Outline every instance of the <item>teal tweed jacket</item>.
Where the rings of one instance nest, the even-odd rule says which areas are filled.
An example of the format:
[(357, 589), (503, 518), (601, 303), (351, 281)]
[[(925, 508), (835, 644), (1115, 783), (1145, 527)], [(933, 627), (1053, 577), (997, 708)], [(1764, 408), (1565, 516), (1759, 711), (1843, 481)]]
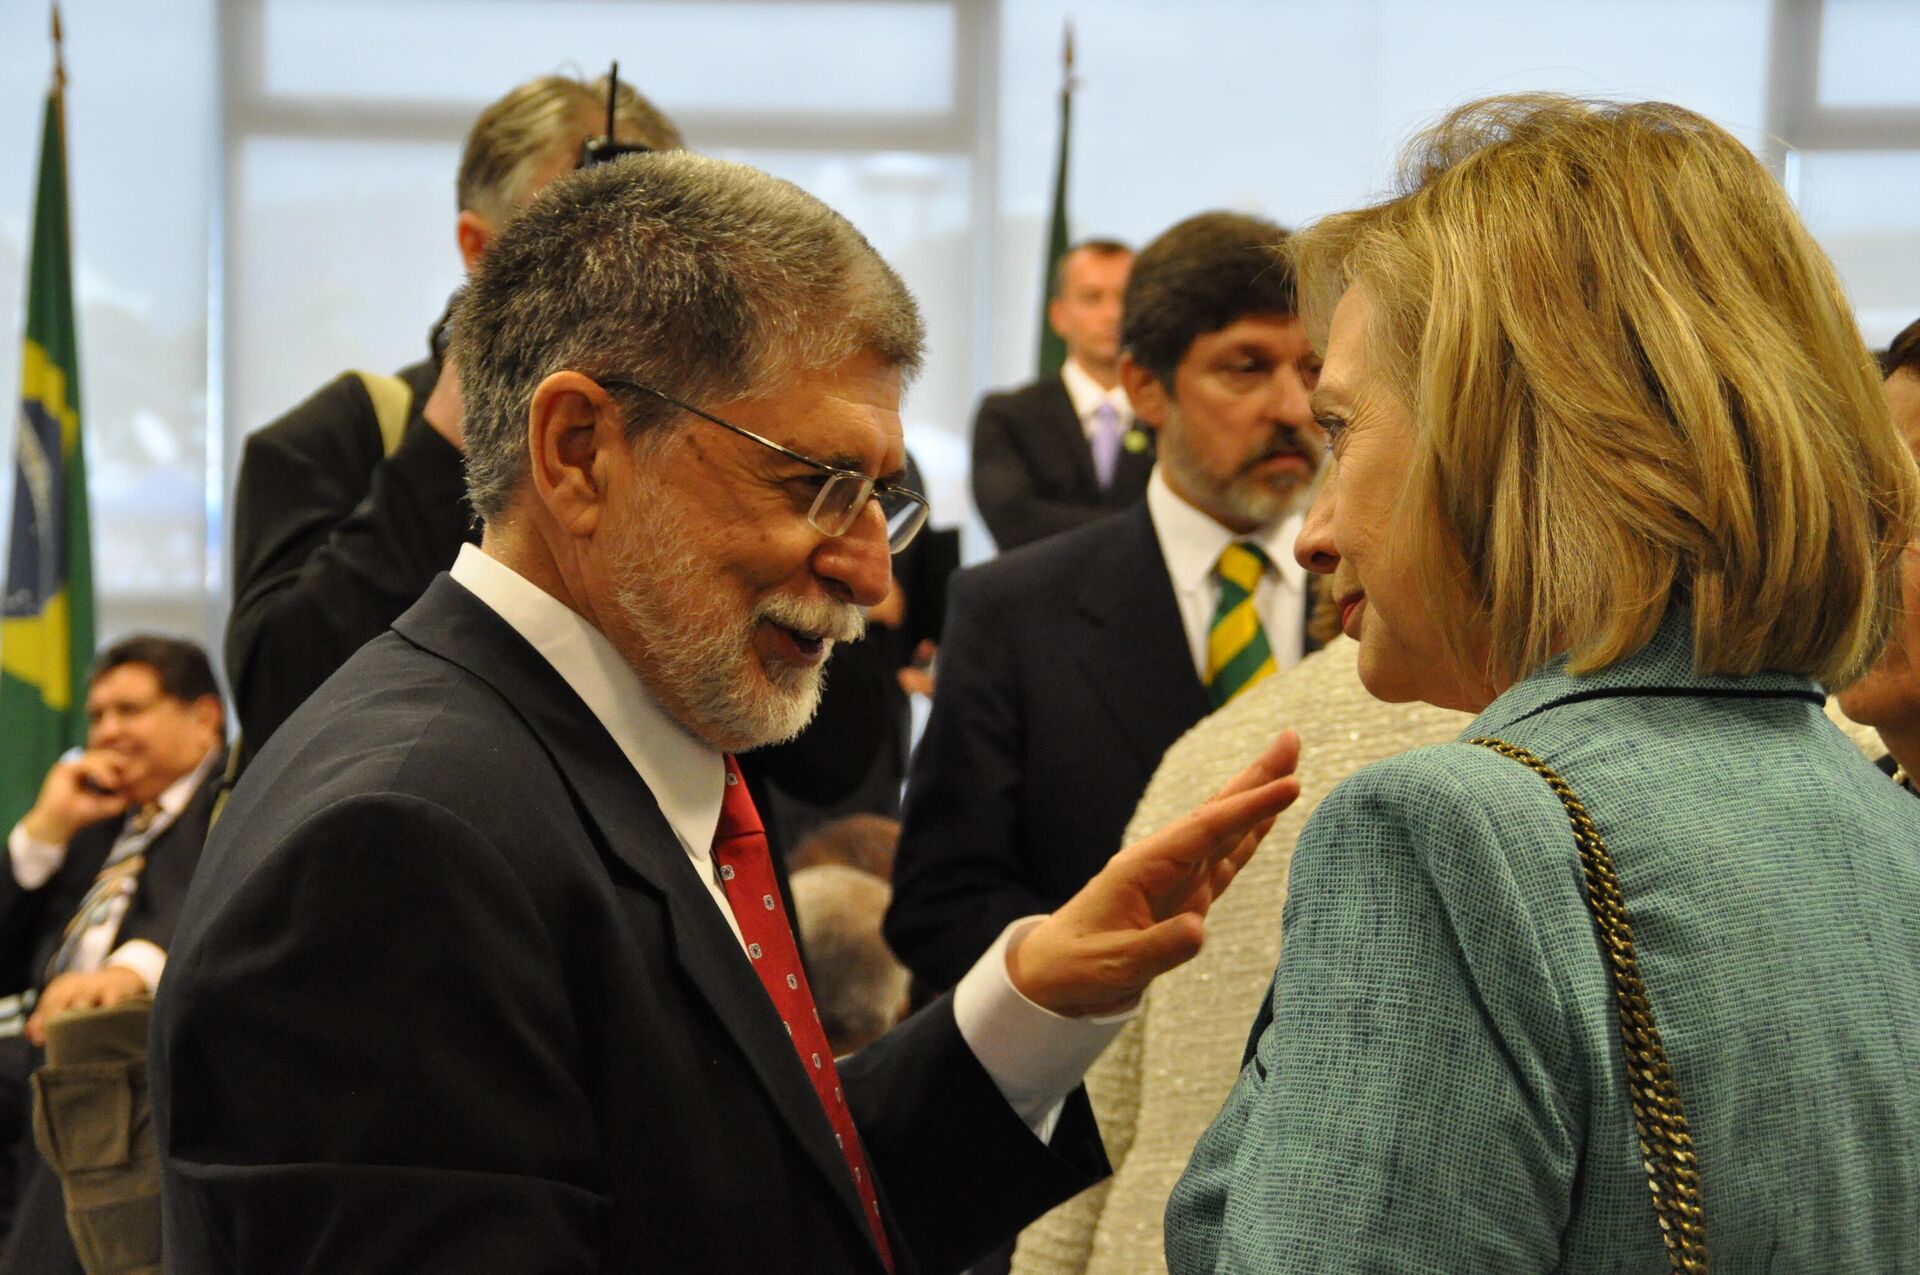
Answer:
[[(1460, 742), (1419, 749), (1363, 769), (1330, 795), (1304, 830), (1294, 860), (1281, 959), (1236, 1084), (1168, 1204), (1165, 1243), (1171, 1272), (1660, 1272), (1668, 1269), (1636, 1147), (1615, 1013), (1565, 810), (1538, 775), (1488, 750)], [(1710, 1256), (1715, 1272), (1920, 1272), (1920, 803), (1888, 782), (1823, 716), (1821, 689), (1800, 677), (1702, 678), (1692, 673), (1689, 616), (1677, 611), (1642, 652), (1596, 675), (1568, 677), (1562, 660), (1499, 696), (1460, 737), (1497, 736), (1542, 756), (1585, 803), (1615, 857), (1642, 969), (1697, 1147)]]

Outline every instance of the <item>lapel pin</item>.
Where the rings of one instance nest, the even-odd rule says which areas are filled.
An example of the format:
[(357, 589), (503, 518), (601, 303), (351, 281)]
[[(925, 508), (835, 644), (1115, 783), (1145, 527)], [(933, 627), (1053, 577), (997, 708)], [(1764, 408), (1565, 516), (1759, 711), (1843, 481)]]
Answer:
[(1147, 432), (1137, 427), (1132, 427), (1124, 434), (1122, 440), (1122, 446), (1128, 453), (1139, 454), (1146, 452), (1150, 445), (1150, 439)]

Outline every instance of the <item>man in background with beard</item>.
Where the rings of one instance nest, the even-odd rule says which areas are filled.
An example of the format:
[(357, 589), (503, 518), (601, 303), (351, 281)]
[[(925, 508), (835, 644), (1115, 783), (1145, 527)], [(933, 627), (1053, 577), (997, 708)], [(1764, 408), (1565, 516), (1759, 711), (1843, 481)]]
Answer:
[(1166, 748), (1206, 713), (1307, 650), (1308, 592), (1291, 548), (1324, 445), (1306, 402), (1319, 364), (1297, 315), (1291, 273), (1274, 251), (1287, 232), (1257, 217), (1212, 211), (1166, 230), (1136, 257), (1125, 293), (1120, 374), (1138, 421), (1158, 434), (1157, 462), (1142, 503), (1106, 520), (1026, 547), (960, 575), (952, 587), (932, 715), (910, 772), (886, 938), (916, 977), (916, 1000), (953, 985), (1010, 921), (1065, 901), (1105, 864)]
[(849, 224), (798, 188), (741, 166), (680, 152), (634, 156), (563, 176), (499, 233), (455, 314), (453, 355), (462, 371), (469, 498), (484, 530), (406, 613), (305, 701), (237, 786), (194, 879), (155, 1006), (150, 1078), (164, 1179), (166, 1268), (195, 1275), (271, 1271), (915, 1273), (956, 1269), (1106, 1167), (1078, 1077), (1153, 976), (1197, 951), (1205, 911), (1294, 792), (1287, 737), (1194, 818), (1125, 851), (1060, 911), (1013, 925), (956, 991), (842, 1063), (828, 1046), (777, 890), (764, 833), (732, 755), (798, 732), (819, 702), (822, 665), (890, 588), (890, 559), (924, 524), (925, 500), (906, 487), (900, 395), (921, 357), (923, 325), (905, 286)]

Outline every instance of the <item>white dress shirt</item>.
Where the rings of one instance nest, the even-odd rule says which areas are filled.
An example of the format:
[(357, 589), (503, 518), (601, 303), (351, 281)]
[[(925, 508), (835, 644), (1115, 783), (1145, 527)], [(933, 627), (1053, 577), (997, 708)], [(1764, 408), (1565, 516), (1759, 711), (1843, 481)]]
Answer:
[(1091, 441), (1095, 427), (1094, 414), (1102, 402), (1109, 403), (1115, 408), (1122, 433), (1132, 426), (1134, 418), (1131, 403), (1122, 386), (1117, 383), (1112, 389), (1105, 389), (1071, 356), (1063, 361), (1060, 376), (1079, 421), (1084, 436)]
[[(131, 969), (141, 976), (149, 993), (156, 989), (166, 961), (165, 950), (148, 940), (136, 939), (106, 951), (124, 918), (124, 909), (114, 916), (110, 926), (96, 926), (84, 936), (68, 969), (77, 972), (91, 972), (110, 965)], [(11, 873), (21, 890), (32, 891), (45, 885), (65, 861), (68, 844), (39, 841), (25, 833), (24, 819), (13, 828), (7, 841)], [(218, 745), (207, 752), (193, 770), (175, 780), (155, 799), (160, 811), (145, 833), (136, 833), (129, 818), (107, 854), (109, 863), (120, 844), (138, 835), (152, 841), (164, 832), (182, 813), (208, 775), (220, 752)]]
[(1173, 587), (1197, 674), (1204, 684), (1207, 675), (1208, 639), (1220, 595), (1220, 583), (1214, 573), (1219, 557), (1229, 544), (1243, 539), (1258, 545), (1272, 562), (1255, 591), (1253, 600), (1277, 668), (1284, 669), (1298, 662), (1303, 655), (1306, 596), (1306, 573), (1293, 556), (1293, 546), (1303, 522), (1303, 513), (1292, 513), (1248, 535), (1237, 535), (1185, 501), (1170, 488), (1157, 464), (1149, 479), (1145, 500)]
[[(724, 798), (724, 756), (684, 730), (665, 711), (604, 635), (566, 605), (471, 544), (461, 547), (451, 577), (518, 631), (555, 669), (602, 724), (648, 788), (744, 952), (744, 942), (710, 856)], [(953, 1008), (961, 1035), (1018, 1115), (1043, 1140), (1050, 1137), (1066, 1097), (1131, 1014), (1085, 1019), (1066, 1019), (1034, 1004), (1012, 987), (1004, 954), (1008, 942), (1040, 918), (1026, 918), (1011, 925), (956, 987)]]

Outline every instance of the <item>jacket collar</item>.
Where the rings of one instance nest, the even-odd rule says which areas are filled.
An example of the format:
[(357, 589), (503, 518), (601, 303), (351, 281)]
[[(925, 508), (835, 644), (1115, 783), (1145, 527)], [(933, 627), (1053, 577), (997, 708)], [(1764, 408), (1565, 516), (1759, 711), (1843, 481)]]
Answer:
[[(595, 713), (532, 643), (477, 596), (443, 572), (393, 627), (402, 638), (459, 666), (492, 687), (522, 717), (575, 797), (590, 838), (606, 855), (638, 876), (650, 892), (667, 900), (669, 925), (665, 938), (675, 961), (700, 991), (770, 1097), (771, 1103), (865, 1234), (864, 1212), (833, 1138), (833, 1130), (766, 991), (650, 790)], [(633, 877), (612, 873), (623, 894), (633, 888)]]
[(1504, 692), (1475, 718), (1461, 738), (1497, 736), (1523, 720), (1568, 703), (1603, 697), (1661, 696), (1794, 697), (1824, 705), (1825, 694), (1819, 685), (1800, 675), (1767, 671), (1743, 677), (1701, 675), (1694, 670), (1692, 614), (1689, 607), (1673, 606), (1644, 647), (1607, 667), (1578, 677), (1567, 671), (1568, 658), (1564, 653)]

